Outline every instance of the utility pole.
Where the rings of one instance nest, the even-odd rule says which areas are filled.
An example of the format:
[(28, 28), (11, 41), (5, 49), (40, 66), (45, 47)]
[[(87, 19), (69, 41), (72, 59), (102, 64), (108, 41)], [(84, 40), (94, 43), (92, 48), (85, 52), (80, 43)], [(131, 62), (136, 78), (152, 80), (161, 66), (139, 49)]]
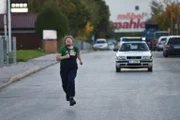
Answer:
[(171, 16), (170, 14), (171, 18), (171, 35), (173, 35), (173, 22), (172, 11), (172, 7), (171, 10)]
[(8, 55), (9, 51), (9, 46), (7, 34), (7, 18), (5, 14), (4, 17), (4, 31), (5, 41), (3, 42), (6, 42), (6, 62), (8, 65), (9, 61), (9, 53)]
[(8, 2), (8, 34), (9, 38), (8, 36), (9, 48), (9, 52), (13, 51), (12, 50), (12, 46), (11, 43), (12, 43), (11, 30), (11, 0), (7, 0)]

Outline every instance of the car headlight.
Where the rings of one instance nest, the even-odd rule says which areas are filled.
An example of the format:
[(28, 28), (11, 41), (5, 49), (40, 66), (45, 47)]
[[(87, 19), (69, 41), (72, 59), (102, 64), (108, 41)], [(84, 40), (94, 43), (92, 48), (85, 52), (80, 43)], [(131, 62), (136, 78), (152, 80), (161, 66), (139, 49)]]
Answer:
[(152, 59), (152, 56), (142, 56), (142, 59), (148, 60), (146, 59)]
[(125, 60), (126, 58), (126, 56), (116, 56), (116, 59), (119, 60)]

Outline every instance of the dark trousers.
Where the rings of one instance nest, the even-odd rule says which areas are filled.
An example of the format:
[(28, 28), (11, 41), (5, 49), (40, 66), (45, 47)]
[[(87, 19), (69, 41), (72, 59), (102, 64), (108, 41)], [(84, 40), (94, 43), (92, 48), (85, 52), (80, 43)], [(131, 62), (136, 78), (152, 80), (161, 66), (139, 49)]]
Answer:
[(60, 73), (62, 81), (62, 85), (64, 92), (70, 96), (70, 97), (74, 97), (75, 95), (75, 80), (77, 73), (77, 67), (74, 67), (69, 69), (64, 67), (63, 69), (62, 67)]

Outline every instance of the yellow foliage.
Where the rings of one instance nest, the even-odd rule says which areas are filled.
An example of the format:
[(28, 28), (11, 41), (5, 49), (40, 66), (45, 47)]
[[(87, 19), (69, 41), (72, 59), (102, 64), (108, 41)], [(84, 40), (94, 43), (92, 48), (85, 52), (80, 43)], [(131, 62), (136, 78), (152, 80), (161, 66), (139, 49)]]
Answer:
[(93, 32), (94, 26), (89, 22), (88, 22), (85, 27), (84, 29), (79, 29), (77, 33), (78, 39), (82, 40), (83, 41), (88, 41), (89, 39), (89, 35), (90, 37), (92, 30)]
[[(177, 18), (177, 12), (179, 17), (180, 18), (180, 7), (178, 6), (174, 3), (167, 5), (164, 12), (157, 16), (155, 16), (155, 21), (159, 26), (161, 30), (166, 30), (171, 27), (171, 22), (172, 24), (173, 30), (174, 28), (174, 27), (177, 21), (176, 22)], [(179, 20), (178, 22), (180, 23), (180, 19)]]
[(93, 31), (94, 27), (90, 22), (88, 22), (85, 28), (85, 33), (88, 34)]

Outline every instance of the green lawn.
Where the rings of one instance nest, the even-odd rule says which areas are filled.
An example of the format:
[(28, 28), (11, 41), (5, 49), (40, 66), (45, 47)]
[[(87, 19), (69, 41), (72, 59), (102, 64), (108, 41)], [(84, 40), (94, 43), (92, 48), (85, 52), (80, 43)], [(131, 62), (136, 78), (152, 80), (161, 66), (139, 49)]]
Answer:
[(38, 57), (43, 56), (49, 53), (46, 53), (48, 52), (37, 50), (17, 50), (17, 54), (16, 52), (17, 56), (17, 62), (21, 62), (19, 61), (24, 62), (25, 62), (29, 60), (30, 59), (32, 59)]

